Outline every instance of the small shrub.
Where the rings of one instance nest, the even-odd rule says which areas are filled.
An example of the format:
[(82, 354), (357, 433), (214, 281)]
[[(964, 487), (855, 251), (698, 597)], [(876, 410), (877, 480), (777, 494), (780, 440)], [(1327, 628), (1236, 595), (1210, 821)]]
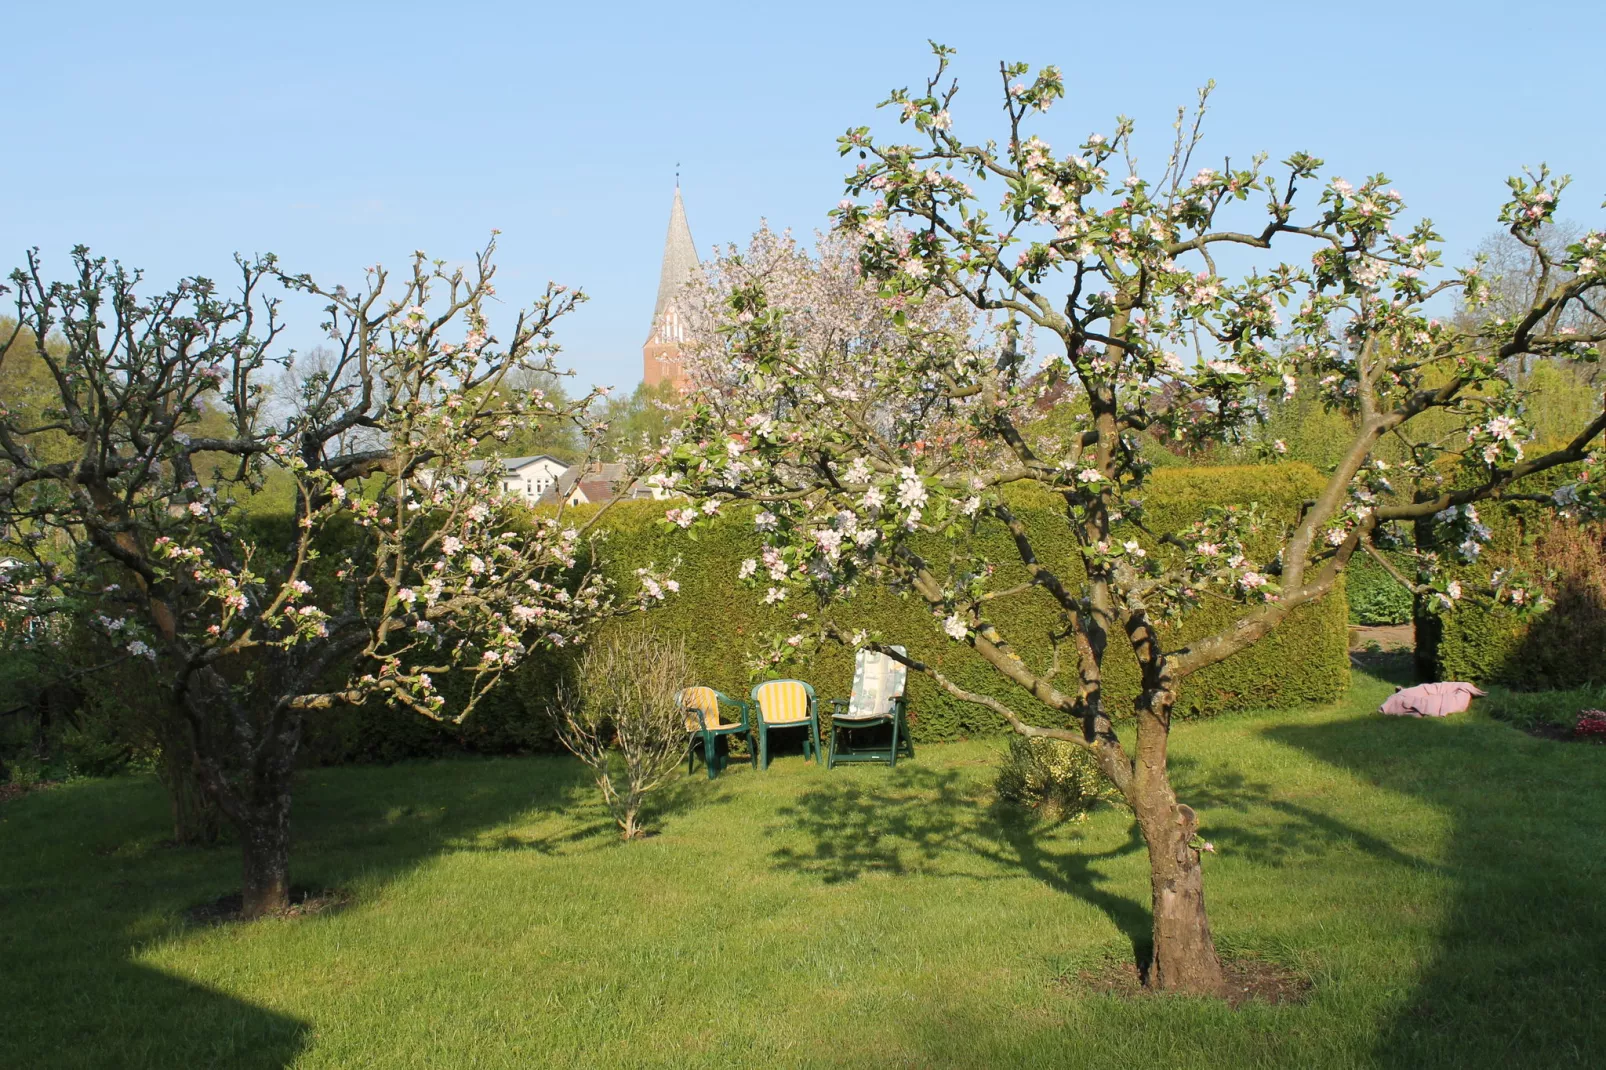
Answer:
[(1010, 737), (1005, 759), (995, 782), (995, 790), (1000, 798), (1035, 809), (1054, 820), (1081, 819), (1099, 801), (1119, 802), (1122, 796), (1100, 768), (1094, 755), (1084, 747), (1060, 740), (1017, 736)]
[(9, 783), (23, 792), (31, 790), (43, 781), (44, 775), (41, 763), (30, 757), (19, 757), (9, 762)]
[(587, 647), (578, 662), (574, 682), (558, 685), (552, 707), (559, 740), (591, 769), (606, 803), (626, 840), (636, 839), (646, 834), (639, 817), (646, 797), (674, 775), (688, 748), (688, 733), (675, 697), (693, 680), (690, 662), (682, 642), (667, 642), (644, 632), (614, 632)]

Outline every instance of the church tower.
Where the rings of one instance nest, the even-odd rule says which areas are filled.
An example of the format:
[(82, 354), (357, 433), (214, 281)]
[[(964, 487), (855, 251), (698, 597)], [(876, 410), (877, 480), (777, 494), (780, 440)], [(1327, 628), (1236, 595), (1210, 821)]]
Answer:
[(680, 361), (682, 344), (685, 339), (685, 324), (678, 304), (681, 300), (681, 290), (698, 269), (699, 262), (687, 221), (677, 181), (663, 256), (656, 303), (649, 336), (643, 348), (644, 381), (650, 388), (666, 381), (679, 385), (684, 381)]

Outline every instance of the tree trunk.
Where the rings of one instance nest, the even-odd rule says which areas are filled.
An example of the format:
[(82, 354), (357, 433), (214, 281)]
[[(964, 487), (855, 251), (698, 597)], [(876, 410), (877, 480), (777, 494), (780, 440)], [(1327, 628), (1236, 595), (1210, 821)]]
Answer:
[(1226, 984), (1207, 916), (1197, 835), (1198, 819), (1191, 808), (1178, 802), (1169, 780), (1167, 762), (1169, 714), (1175, 694), (1157, 688), (1148, 693), (1150, 705), (1138, 707), (1137, 757), (1127, 793), (1147, 847), (1150, 861), (1153, 932), (1152, 957), (1147, 978), (1150, 989), (1191, 995), (1225, 996)]
[(173, 820), (175, 842), (182, 845), (210, 845), (216, 842), (221, 832), (222, 814), (215, 803), (207, 796), (198, 779), (193, 748), (185, 737), (184, 726), (175, 726), (161, 739), (158, 777), (168, 794)]
[(1153, 923), (1153, 949), (1148, 978), (1150, 988), (1160, 991), (1219, 996), (1225, 992), (1225, 979), (1212, 936), (1205, 903), (1199, 850), (1193, 846), (1198, 820), (1190, 807), (1172, 802), (1138, 818), (1149, 850)]
[[(225, 707), (234, 723), (232, 733), (191, 734), (197, 778), (208, 798), (225, 815), (238, 834), (242, 851), (241, 917), (247, 919), (282, 912), (289, 906), (290, 809), (295, 763), (301, 735), (301, 718), (292, 711), (282, 711), (260, 737), (256, 736), (249, 709), (236, 704), (225, 682), (215, 673), (198, 674), (184, 700), (196, 704), (211, 702)], [(217, 754), (226, 741), (234, 753)], [(231, 777), (225, 772), (231, 765), (237, 772)]]
[(289, 907), (289, 796), (286, 792), (281, 798), (284, 805), (265, 807), (253, 816), (253, 820), (239, 828), (243, 855), (242, 904), (241, 917), (248, 919), (282, 912)]

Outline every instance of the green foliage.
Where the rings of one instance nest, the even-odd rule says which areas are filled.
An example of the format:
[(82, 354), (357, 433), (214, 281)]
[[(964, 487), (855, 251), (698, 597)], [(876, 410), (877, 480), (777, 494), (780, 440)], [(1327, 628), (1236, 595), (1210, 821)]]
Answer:
[[(1439, 678), (1501, 683), (1525, 690), (1562, 689), (1606, 683), (1606, 545), (1600, 525), (1577, 523), (1557, 516), (1545, 505), (1525, 502), (1487, 503), (1480, 507), (1479, 515), (1492, 534), (1477, 563), (1451, 565), (1450, 570), (1470, 592), (1487, 592), (1497, 569), (1527, 575), (1542, 587), (1551, 604), (1539, 614), (1521, 614), (1507, 605), (1464, 605), (1440, 616), (1429, 630), (1428, 655)], [(1573, 479), (1567, 471), (1557, 471), (1529, 488), (1542, 492)]]
[[(1368, 555), (1358, 553), (1344, 571), (1350, 623), (1364, 625), (1396, 625), (1410, 622), (1413, 618), (1414, 595), (1381, 565)], [(1408, 575), (1413, 565), (1406, 563), (1402, 569)]]
[[(308, 714), (300, 761), (307, 766), (330, 766), (354, 762), (387, 764), (402, 760), (472, 754), (484, 755), (546, 753), (559, 749), (546, 709), (556, 673), (568, 671), (565, 660), (542, 654), (524, 663), (480, 699), (472, 716), (459, 724), (438, 721), (373, 700), (358, 706), (341, 706)], [(467, 684), (464, 674), (454, 671), (441, 675), (440, 689), (449, 709), (459, 708), (466, 696)]]
[(6, 764), (8, 776), (7, 783), (25, 792), (31, 790), (45, 779), (44, 766), (38, 759), (30, 755), (22, 755), (9, 760)]
[(1084, 747), (1060, 740), (1012, 735), (995, 782), (995, 790), (1001, 799), (1027, 806), (1054, 820), (1082, 820), (1099, 801), (1122, 802), (1123, 796), (1101, 770), (1095, 756)]
[(115, 724), (105, 718), (94, 718), (81, 725), (69, 725), (62, 734), (61, 745), (68, 769), (74, 776), (103, 777), (115, 775), (125, 770), (134, 758), (134, 748), (126, 739), (120, 738)]
[[(584, 438), (573, 421), (537, 413), (513, 430), (505, 442), (489, 436), (475, 453), (482, 458), (495, 457), (549, 455), (567, 464), (575, 464), (582, 460), (587, 452)], [(565, 408), (573, 403), (564, 377), (545, 371), (529, 371), (512, 375), (503, 389), (528, 391), (539, 388), (546, 393), (548, 401), (555, 408)]]
[[(793, 599), (771, 607), (735, 580), (742, 560), (758, 554), (759, 540), (746, 513), (731, 512), (692, 540), (685, 533), (663, 529), (663, 502), (618, 503), (606, 518), (605, 568), (622, 583), (640, 566), (674, 564), (681, 591), (661, 607), (612, 627), (658, 629), (684, 638), (700, 682), (739, 697), (747, 694), (770, 635), (807, 629), (822, 609)], [(1209, 715), (1228, 710), (1331, 701), (1348, 686), (1346, 607), (1340, 596), (1296, 610), (1273, 634), (1240, 654), (1187, 679), (1177, 709), (1180, 716)], [(1002, 699), (1035, 724), (1060, 725), (1063, 718), (1015, 688), (967, 646), (950, 641), (919, 600), (867, 585), (826, 614), (846, 632), (864, 629), (901, 645), (964, 688)], [(1146, 525), (1155, 532), (1174, 531), (1195, 520), (1207, 505), (1257, 502), (1277, 520), (1291, 519), (1318, 485), (1318, 476), (1306, 465), (1279, 465), (1241, 468), (1159, 470), (1152, 476), (1145, 502)], [(990, 710), (955, 699), (920, 674), (910, 674), (911, 729), (918, 742), (1001, 732), (1003, 721)], [(1006, 632), (1027, 664), (1045, 669), (1052, 658), (1050, 636), (1057, 610), (1048, 593), (1036, 588), (1007, 602)], [(1020, 497), (1016, 510), (1030, 529), (1040, 558), (1074, 581), (1080, 581), (1080, 561), (1062, 515), (1047, 498)], [(853, 649), (828, 643), (812, 656), (777, 672), (810, 681), (821, 698), (822, 718), (832, 697), (847, 697), (853, 673)], [(1112, 714), (1125, 715), (1137, 693), (1138, 669), (1128, 647), (1113, 641), (1106, 662), (1106, 697)], [(1205, 606), (1165, 632), (1170, 644), (1210, 632), (1232, 621), (1242, 607), (1223, 604)], [(979, 535), (977, 551), (992, 561), (1007, 562), (1016, 556), (1006, 532), (996, 527)], [(1004, 565), (993, 579), (995, 589), (1013, 587), (1027, 578), (1019, 565)], [(522, 686), (538, 684), (544, 673), (524, 675)], [(799, 611), (810, 613), (811, 622), (793, 621)]]
[(1479, 700), (1479, 705), (1492, 716), (1529, 731), (1561, 730), (1572, 732), (1582, 710), (1606, 708), (1606, 685), (1594, 685), (1565, 690), (1551, 690), (1532, 692), (1516, 691), (1503, 687), (1492, 688), (1486, 698)]
[(630, 395), (609, 399), (600, 418), (609, 425), (603, 445), (609, 454), (620, 459), (635, 456), (644, 445), (657, 445), (680, 421), (679, 408), (683, 400), (673, 383), (666, 381), (654, 386), (641, 382)]

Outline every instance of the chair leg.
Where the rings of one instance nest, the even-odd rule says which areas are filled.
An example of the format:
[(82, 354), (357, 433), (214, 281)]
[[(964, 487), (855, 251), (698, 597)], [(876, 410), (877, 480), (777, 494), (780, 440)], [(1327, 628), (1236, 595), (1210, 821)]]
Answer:
[(761, 724), (759, 728), (759, 738), (760, 742), (759, 759), (759, 766), (760, 770), (767, 770), (769, 763), (767, 743), (768, 739), (767, 728)]
[(704, 757), (708, 779), (713, 780), (716, 775), (716, 737), (710, 732), (704, 732)]
[(810, 738), (812, 742), (813, 752), (813, 758), (817, 766), (821, 764), (821, 746), (817, 721), (811, 720), (809, 727)]

